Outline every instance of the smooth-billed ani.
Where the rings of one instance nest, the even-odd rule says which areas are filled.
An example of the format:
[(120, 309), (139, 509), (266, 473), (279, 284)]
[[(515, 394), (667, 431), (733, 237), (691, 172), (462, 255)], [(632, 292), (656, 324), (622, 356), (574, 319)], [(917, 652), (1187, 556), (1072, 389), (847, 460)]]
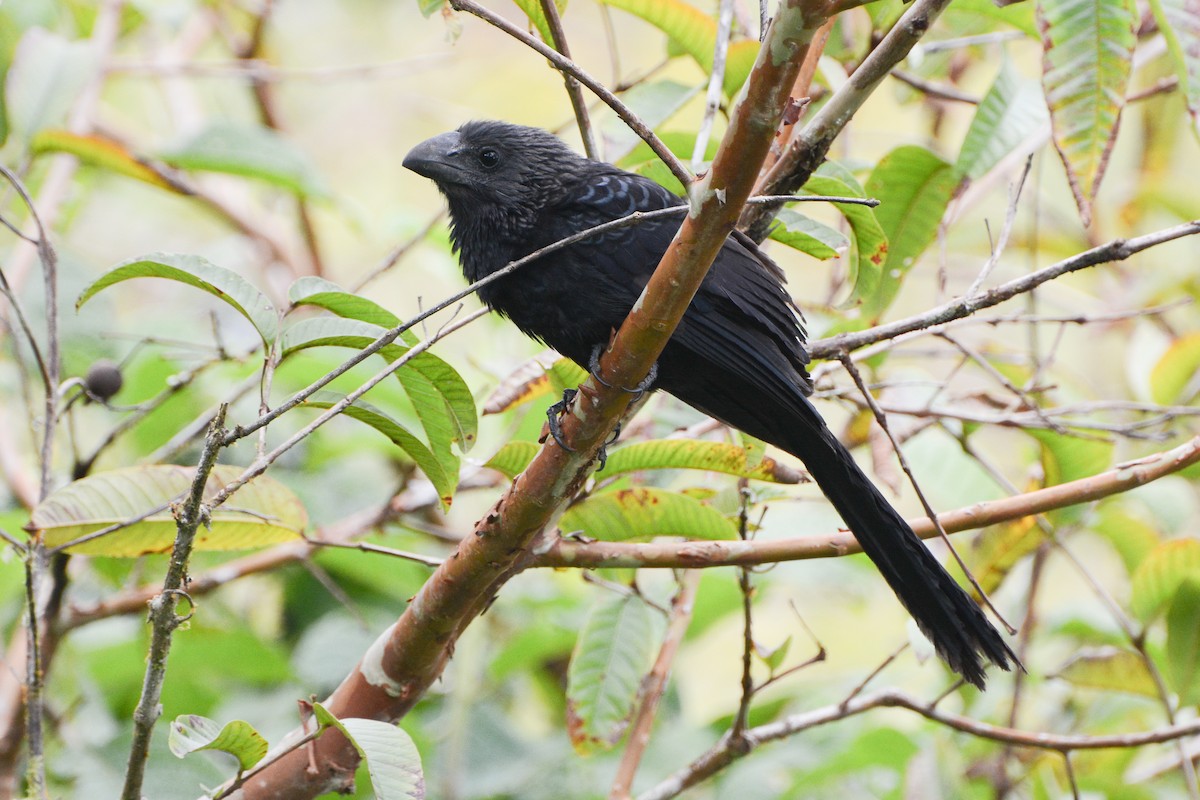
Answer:
[[(953, 580), (840, 444), (806, 396), (812, 392), (802, 317), (784, 287), (782, 271), (747, 238), (736, 233), (727, 240), (661, 356), (654, 385), (704, 413), (799, 457), (884, 577), (947, 664), (975, 686), (984, 686), (983, 657), (1006, 670), (1017, 658), (971, 598)], [(681, 205), (683, 201), (651, 180), (578, 155), (546, 131), (499, 122), (478, 121), (420, 143), (404, 158), (404, 166), (434, 181), (449, 201), (452, 240), (466, 277), (474, 282), (527, 254), (589, 228), (630, 214)], [(485, 303), (526, 332), (587, 369), (595, 347), (605, 345), (632, 307), (680, 225), (680, 218), (667, 216), (605, 233), (544, 256), (478, 292)]]

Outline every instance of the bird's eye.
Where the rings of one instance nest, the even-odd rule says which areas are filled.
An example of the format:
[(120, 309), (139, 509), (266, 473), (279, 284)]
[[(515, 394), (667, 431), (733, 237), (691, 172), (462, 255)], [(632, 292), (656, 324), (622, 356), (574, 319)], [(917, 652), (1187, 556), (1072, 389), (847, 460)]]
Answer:
[(478, 162), (485, 168), (490, 169), (496, 167), (500, 162), (500, 157), (497, 151), (491, 148), (485, 148), (478, 153)]

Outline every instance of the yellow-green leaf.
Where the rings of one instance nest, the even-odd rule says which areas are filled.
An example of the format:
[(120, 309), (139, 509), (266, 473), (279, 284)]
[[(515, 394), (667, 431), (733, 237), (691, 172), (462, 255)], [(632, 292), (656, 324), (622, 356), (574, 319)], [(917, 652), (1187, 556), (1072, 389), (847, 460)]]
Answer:
[(1086, 648), (1069, 661), (1055, 676), (1081, 687), (1129, 693), (1158, 698), (1157, 687), (1142, 658), (1137, 653), (1112, 647)]
[(683, 494), (652, 488), (633, 488), (595, 494), (568, 509), (561, 518), (559, 528), (565, 533), (580, 532), (591, 538), (610, 541), (648, 540), (660, 536), (673, 536), (709, 540), (732, 539), (737, 537), (737, 529), (733, 522), (709, 506)]
[(1132, 579), (1131, 609), (1142, 621), (1149, 621), (1173, 600), (1181, 584), (1187, 579), (1200, 580), (1200, 540), (1185, 538), (1166, 541), (1156, 547), (1148, 554), (1134, 573)]
[(658, 469), (689, 469), (714, 471), (737, 476), (780, 483), (799, 483), (803, 478), (803, 474), (768, 457), (757, 457), (757, 462), (751, 465), (746, 449), (728, 443), (677, 439), (646, 441), (627, 445), (613, 451), (609, 455), (603, 476), (608, 477), (625, 472)]
[[(179, 500), (189, 491), (195, 468), (171, 465), (147, 465), (100, 473), (78, 480), (54, 492), (35, 508), (28, 528), (41, 534), (47, 547), (56, 547)], [(289, 489), (270, 477), (260, 476), (243, 487), (224, 504), (213, 511), (208, 524), (197, 530), (195, 545), (196, 550), (225, 550), (253, 548), (298, 539), (307, 523), (307, 514), (300, 500)], [(129, 557), (171, 550), (176, 534), (176, 522), (169, 509), (121, 529), (69, 548), (68, 553)], [(242, 473), (239, 467), (217, 465), (210, 476), (204, 493), (207, 499)]]
[(1200, 577), (1189, 577), (1180, 583), (1167, 614), (1167, 658), (1172, 685), (1184, 705), (1193, 705), (1200, 701)]
[(1190, 333), (1174, 341), (1152, 369), (1150, 377), (1150, 387), (1153, 400), (1157, 403), (1167, 405), (1191, 402), (1200, 390), (1200, 333)]
[(1038, 19), (1043, 38), (1043, 86), (1051, 117), (1054, 143), (1062, 159), (1083, 223), (1090, 224), (1091, 208), (1115, 141), (1131, 71), (1139, 16), (1134, 0), (1038, 0)]
[(37, 133), (30, 142), (30, 149), (34, 154), (57, 153), (69, 153), (84, 163), (138, 180), (166, 190), (175, 191), (174, 187), (133, 155), (122, 144), (98, 135), (82, 135), (59, 129), (45, 129)]

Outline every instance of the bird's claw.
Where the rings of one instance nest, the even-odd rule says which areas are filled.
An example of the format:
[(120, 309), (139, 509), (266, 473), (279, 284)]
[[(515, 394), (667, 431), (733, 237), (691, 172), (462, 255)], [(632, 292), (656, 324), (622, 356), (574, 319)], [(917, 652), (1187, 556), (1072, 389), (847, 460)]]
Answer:
[(653, 363), (646, 377), (635, 388), (616, 387), (604, 380), (600, 373), (600, 355), (604, 350), (604, 345), (597, 345), (593, 348), (589, 361), (589, 371), (594, 380), (606, 388), (618, 388), (623, 392), (633, 395), (635, 402), (647, 391), (651, 388), (657, 377), (658, 369), (657, 362)]
[[(547, 426), (549, 434), (560, 448), (568, 452), (577, 452), (574, 448), (565, 443), (561, 426), (561, 418), (568, 410), (578, 391), (577, 389), (564, 389), (562, 400), (547, 408)], [(614, 443), (622, 430), (619, 421), (610, 436), (600, 447), (597, 453), (597, 458), (599, 463), (598, 470), (604, 470), (607, 460), (607, 445)]]
[(565, 443), (561, 426), (561, 418), (568, 410), (577, 393), (577, 389), (564, 389), (562, 399), (547, 408), (547, 425), (549, 433), (559, 447), (568, 452), (575, 452), (574, 448)]

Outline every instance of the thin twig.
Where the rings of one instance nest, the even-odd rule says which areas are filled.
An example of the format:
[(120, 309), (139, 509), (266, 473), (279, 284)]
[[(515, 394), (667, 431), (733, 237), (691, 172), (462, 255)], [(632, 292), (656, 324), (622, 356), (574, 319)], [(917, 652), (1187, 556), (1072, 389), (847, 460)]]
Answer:
[[(560, 70), (574, 112), (585, 153), (588, 158), (596, 159), (600, 158), (591, 124), (589, 118), (587, 105), (579, 82), (568, 70)], [(553, 47), (567, 59), (572, 59), (556, 0), (540, 0), (540, 4), (552, 38)]]
[(465, 11), (482, 19), (520, 41), (549, 60), (557, 69), (568, 73), (589, 89), (608, 105), (625, 123), (647, 143), (654, 152), (671, 170), (680, 183), (686, 186), (691, 184), (693, 176), (644, 122), (610, 90), (563, 55), (502, 17), (470, 0), (448, 0), (455, 10)]
[(947, 533), (940, 523), (938, 516), (922, 490), (903, 452), (888, 426), (886, 415), (876, 402), (873, 396), (867, 388), (852, 358), (847, 353), (842, 356), (842, 363), (858, 388), (863, 398), (870, 408), (878, 424), (892, 444), (892, 448), (901, 467), (908, 479), (929, 520), (937, 531), (939, 536), (946, 545), (958, 565), (983, 602), (1003, 625), (1010, 635), (1018, 632), (1007, 621), (991, 601), (953, 545)]
[(180, 598), (187, 599), (193, 612), (194, 605), (186, 594), (186, 575), (195, 537), (200, 525), (207, 523), (209, 509), (203, 501), (206, 486), (221, 447), (224, 414), (223, 410), (212, 423), (201, 454), (187, 499), (176, 511), (177, 533), (162, 591), (150, 604), (149, 621), (152, 627), (151, 642), (141, 696), (133, 715), (134, 729), (121, 800), (141, 800), (144, 775), (154, 726), (161, 714), (160, 700), (173, 633), (186, 619), (175, 614)]
[(643, 681), (640, 694), (640, 702), (630, 727), (630, 732), (609, 795), (610, 800), (627, 800), (638, 768), (649, 742), (659, 703), (664, 693), (676, 655), (689, 625), (701, 576), (701, 572), (684, 570), (679, 577), (679, 588), (672, 601), (667, 629), (655, 663)]
[(715, 117), (719, 109), (723, 91), (726, 63), (732, 27), (734, 6), (733, 0), (719, 0), (718, 21), (712, 67), (706, 91), (705, 110), (696, 138), (693, 150), (691, 167), (693, 172), (700, 172), (704, 165), (707, 148)]

